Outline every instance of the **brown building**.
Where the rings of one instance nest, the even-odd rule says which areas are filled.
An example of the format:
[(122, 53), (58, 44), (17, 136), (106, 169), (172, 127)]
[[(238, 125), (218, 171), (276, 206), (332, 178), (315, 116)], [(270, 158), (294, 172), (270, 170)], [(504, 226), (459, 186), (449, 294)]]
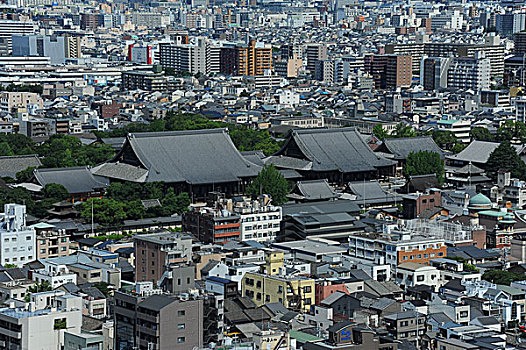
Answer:
[(212, 342), (216, 343), (222, 341), (223, 327), (223, 297), (219, 295), (211, 295), (195, 296), (188, 298), (163, 295), (154, 295), (147, 298), (117, 291), (115, 297), (114, 317), (115, 323), (115, 344), (117, 349), (133, 349), (146, 350), (150, 349), (169, 350), (175, 349), (182, 350), (188, 350), (200, 348), (205, 344)]
[(192, 238), (186, 234), (167, 232), (148, 234), (137, 235), (134, 237), (135, 245), (135, 267), (136, 271), (135, 278), (137, 282), (142, 281), (151, 281), (155, 283), (160, 280), (167, 266), (182, 262), (186, 262), (191, 259), (192, 249)]
[(413, 66), (412, 56), (408, 55), (366, 55), (364, 58), (364, 68), (367, 73), (371, 74), (374, 80), (376, 89), (395, 89), (399, 87), (409, 87), (412, 82), (412, 64)]
[(269, 46), (260, 44), (255, 41), (251, 41), (247, 46), (239, 46), (236, 48), (237, 52), (237, 72), (239, 75), (250, 76), (264, 75), (265, 71), (272, 69), (272, 48)]
[(36, 241), (37, 259), (54, 258), (56, 257), (69, 256), (70, 252), (69, 246), (70, 242), (70, 237), (64, 230), (52, 231), (55, 226), (45, 223), (38, 223), (32, 226), (35, 230), (36, 234)]
[(98, 15), (96, 14), (81, 14), (80, 25), (82, 30), (95, 30), (98, 26)]
[(239, 240), (241, 228), (240, 217), (236, 215), (222, 215), (220, 210), (214, 210), (210, 208), (203, 208), (200, 210), (194, 210), (184, 213), (183, 218), (183, 230), (191, 233), (197, 237), (201, 242), (210, 243), (225, 243), (234, 240)]
[(123, 104), (112, 101), (111, 103), (103, 104), (102, 103), (99, 107), (100, 116), (103, 118), (112, 118), (116, 116), (119, 116), (120, 112), (121, 107), (122, 109), (122, 105)]
[(220, 47), (220, 73), (228, 75), (233, 75), (236, 73), (237, 63), (237, 51), (235, 47)]
[(427, 210), (433, 210), (433, 209), (441, 206), (441, 192), (433, 189), (429, 189), (428, 192), (423, 194), (419, 193), (415, 194), (407, 195), (403, 198), (403, 215), (405, 219), (413, 219), (418, 217)]

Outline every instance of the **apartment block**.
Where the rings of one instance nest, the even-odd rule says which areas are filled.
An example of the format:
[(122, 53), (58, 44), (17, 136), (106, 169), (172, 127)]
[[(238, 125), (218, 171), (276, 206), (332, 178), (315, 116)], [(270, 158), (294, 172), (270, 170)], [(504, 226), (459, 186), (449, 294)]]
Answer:
[(135, 252), (135, 267), (136, 271), (135, 276), (136, 281), (151, 281), (155, 283), (161, 279), (167, 266), (177, 263), (189, 261), (191, 259), (192, 245), (192, 239), (190, 236), (178, 233), (164, 232), (160, 233), (137, 235), (134, 238)]
[(264, 75), (266, 71), (272, 70), (272, 49), (270, 45), (266, 45), (262, 43), (254, 41), (251, 41), (248, 45), (236, 47), (237, 53), (237, 74), (244, 76), (253, 76)]
[(242, 281), (242, 295), (250, 298), (256, 305), (260, 306), (265, 304), (279, 302), (289, 309), (304, 312), (309, 312), (311, 305), (315, 305), (315, 284), (314, 280), (306, 277), (279, 275), (270, 275), (252, 272), (247, 272)]
[(0, 229), (0, 260), (2, 265), (9, 264), (13, 264), (20, 267), (26, 263), (36, 259), (35, 238), (36, 234), (34, 228), (26, 226), (26, 208), (24, 205), (12, 204), (4, 204), (4, 213), (0, 215), (0, 219), (3, 225), (2, 229)]
[(170, 350), (175, 348), (183, 350), (191, 350), (212, 342), (219, 342), (222, 338), (224, 309), (222, 296), (206, 295), (187, 295), (173, 296), (156, 294), (148, 297), (120, 292), (115, 292), (115, 299), (114, 316), (116, 333), (115, 342), (116, 348), (121, 349), (134, 348), (142, 350), (154, 349), (165, 350)]

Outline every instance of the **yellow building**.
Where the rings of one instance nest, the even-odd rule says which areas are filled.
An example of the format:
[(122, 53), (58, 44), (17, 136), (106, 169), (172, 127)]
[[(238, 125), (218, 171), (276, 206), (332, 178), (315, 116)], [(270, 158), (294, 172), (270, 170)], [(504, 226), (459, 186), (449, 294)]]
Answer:
[(315, 302), (315, 283), (313, 279), (301, 276), (287, 276), (275, 274), (270, 275), (252, 272), (247, 272), (242, 281), (242, 295), (251, 298), (257, 306), (269, 303), (280, 302), (287, 308), (300, 312), (308, 312), (310, 308)]
[(237, 67), (239, 75), (250, 76), (264, 75), (265, 71), (272, 69), (272, 50), (271, 46), (251, 41), (248, 46), (237, 46)]

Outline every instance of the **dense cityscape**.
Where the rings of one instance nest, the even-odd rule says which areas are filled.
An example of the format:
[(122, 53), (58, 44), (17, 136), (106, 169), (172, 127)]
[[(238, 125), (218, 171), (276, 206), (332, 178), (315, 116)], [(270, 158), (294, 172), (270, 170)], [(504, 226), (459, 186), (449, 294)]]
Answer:
[(526, 4), (520, 0), (485, 1), (247, 0), (3, 0), (0, 4), (0, 336), (0, 350), (526, 350)]

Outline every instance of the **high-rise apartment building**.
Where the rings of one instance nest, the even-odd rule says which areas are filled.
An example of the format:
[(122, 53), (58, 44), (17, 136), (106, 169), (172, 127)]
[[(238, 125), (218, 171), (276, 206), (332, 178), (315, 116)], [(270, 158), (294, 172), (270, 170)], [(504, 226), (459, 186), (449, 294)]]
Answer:
[(516, 33), (514, 36), (514, 45), (515, 43), (514, 50), (515, 54), (525, 54), (526, 52), (526, 32), (519, 32), (521, 33)]
[(272, 69), (272, 49), (270, 45), (266, 45), (252, 40), (248, 45), (238, 46), (236, 47), (237, 53), (237, 74), (247, 76), (265, 75), (265, 72)]
[(160, 233), (140, 235), (135, 236), (135, 267), (136, 271), (135, 275), (136, 281), (151, 281), (155, 283), (160, 280), (167, 266), (171, 264), (189, 261), (191, 259), (192, 241), (191, 237), (187, 235), (168, 232)]
[(451, 62), (452, 58), (436, 57), (429, 57), (423, 59), (422, 69), (421, 70), (420, 77), (421, 85), (423, 85), (424, 89), (430, 91), (443, 88), (447, 88), (448, 84), (448, 72)]
[(490, 61), (488, 58), (472, 57), (459, 57), (452, 59), (448, 72), (447, 84), (449, 88), (458, 89), (464, 89), (485, 90), (490, 88)]
[(0, 261), (2, 265), (9, 264), (13, 264), (21, 267), (23, 265), (36, 259), (35, 242), (35, 238), (36, 234), (34, 229), (26, 226), (26, 206), (17, 204), (4, 204), (4, 213), (0, 215), (0, 220), (2, 224), (0, 231)]
[(364, 70), (373, 77), (376, 89), (394, 89), (398, 87), (407, 87), (411, 85), (412, 79), (412, 56), (390, 55), (368, 55), (364, 57)]
[(205, 344), (222, 341), (224, 311), (222, 295), (193, 295), (189, 297), (184, 295), (177, 296), (167, 295), (153, 295), (146, 297), (136, 294), (130, 294), (118, 291), (115, 294), (115, 344), (117, 349), (149, 349), (170, 350), (174, 349), (189, 350), (200, 348)]
[(315, 75), (316, 63), (319, 60), (325, 60), (328, 58), (327, 49), (327, 44), (308, 44), (305, 49), (305, 53), (304, 57), (306, 58), (306, 68), (311, 74)]

